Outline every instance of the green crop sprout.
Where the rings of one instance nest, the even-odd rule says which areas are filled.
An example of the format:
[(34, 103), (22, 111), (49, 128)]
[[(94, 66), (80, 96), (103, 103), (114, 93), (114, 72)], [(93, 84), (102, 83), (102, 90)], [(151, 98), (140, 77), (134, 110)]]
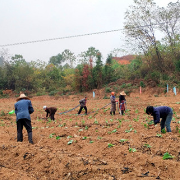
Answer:
[(162, 135), (160, 134), (155, 135), (158, 137), (162, 137)]
[(172, 159), (174, 157), (171, 155), (167, 152), (166, 152), (163, 157), (163, 160), (168, 159)]
[(58, 140), (62, 138), (60, 136), (56, 136), (56, 140)]
[(55, 137), (53, 136), (57, 133), (53, 133), (49, 135), (49, 138)]
[(152, 147), (148, 144), (144, 144), (144, 147), (150, 148)]
[(111, 132), (113, 133), (117, 132), (117, 129), (115, 129)]
[(134, 148), (129, 148), (129, 152), (135, 152), (138, 151)]
[(128, 141), (128, 139), (120, 139), (120, 142), (124, 142)]
[(164, 134), (166, 133), (166, 132), (165, 128), (160, 131)]
[(110, 147), (116, 146), (110, 143), (108, 144), (108, 148), (112, 148)]
[(132, 131), (133, 129), (134, 128), (130, 128), (130, 130), (125, 130), (126, 133), (128, 133)]
[(73, 140), (70, 140), (67, 144), (69, 145), (73, 143)]

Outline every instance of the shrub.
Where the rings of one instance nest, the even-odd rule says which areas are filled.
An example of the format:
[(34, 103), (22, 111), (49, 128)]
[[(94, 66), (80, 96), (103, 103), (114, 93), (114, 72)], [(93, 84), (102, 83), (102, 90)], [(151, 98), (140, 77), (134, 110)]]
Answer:
[(126, 83), (123, 83), (121, 86), (122, 89), (126, 87)]
[(111, 92), (111, 88), (110, 87), (106, 87), (105, 90), (106, 94), (107, 93)]
[(53, 96), (58, 92), (56, 91), (51, 91), (50, 93), (49, 91), (49, 96)]
[(103, 98), (104, 99), (109, 99), (110, 97), (109, 98), (106, 94)]
[(145, 86), (144, 82), (142, 80), (140, 83), (140, 86), (144, 88)]

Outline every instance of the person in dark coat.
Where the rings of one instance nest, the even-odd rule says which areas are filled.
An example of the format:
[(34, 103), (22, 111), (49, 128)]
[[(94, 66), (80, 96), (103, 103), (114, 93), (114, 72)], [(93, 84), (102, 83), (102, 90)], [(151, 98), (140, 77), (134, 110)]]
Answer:
[(119, 108), (120, 112), (118, 112), (122, 115), (123, 115), (125, 110), (126, 110), (126, 105), (125, 107), (126, 103), (126, 99), (125, 98), (126, 94), (123, 90), (121, 93), (120, 91), (119, 102)]
[(45, 111), (46, 112), (47, 112), (46, 117), (47, 119), (49, 114), (49, 118), (52, 120), (55, 120), (54, 116), (57, 110), (57, 108), (55, 107), (51, 107), (43, 106), (43, 108)]
[[(170, 124), (172, 119), (173, 113), (172, 109), (170, 107), (166, 106), (161, 106), (155, 107), (151, 106), (147, 106), (146, 111), (147, 114), (153, 116), (154, 120), (154, 124), (160, 123), (161, 128), (161, 131), (166, 127), (167, 132), (171, 132), (171, 129)], [(160, 118), (162, 118), (161, 122), (160, 122)]]
[(110, 100), (111, 102), (111, 109), (110, 113), (112, 116), (112, 112), (115, 116), (116, 107), (116, 103), (117, 101), (115, 99), (115, 92), (111, 92)]
[(17, 126), (17, 140), (18, 142), (22, 142), (23, 140), (23, 135), (22, 133), (23, 127), (24, 125), (26, 129), (28, 134), (28, 139), (29, 143), (33, 144), (32, 135), (32, 129), (30, 113), (31, 115), (34, 111), (32, 104), (29, 98), (24, 94), (20, 94), (20, 97), (16, 100), (17, 102), (13, 105), (15, 106), (15, 110)]
[(85, 113), (87, 116), (87, 109), (86, 105), (87, 101), (87, 97), (85, 97), (85, 98), (80, 100), (79, 102), (80, 104), (80, 108), (78, 114), (80, 114), (83, 108), (85, 109)]

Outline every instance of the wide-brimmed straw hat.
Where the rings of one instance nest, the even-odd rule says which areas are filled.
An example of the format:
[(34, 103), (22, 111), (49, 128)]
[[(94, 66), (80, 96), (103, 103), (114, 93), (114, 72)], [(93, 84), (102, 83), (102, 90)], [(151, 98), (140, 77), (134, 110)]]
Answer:
[(15, 100), (18, 101), (22, 99), (26, 99), (30, 100), (29, 97), (28, 97), (24, 94), (20, 94), (20, 96)]
[(121, 94), (119, 95), (124, 95), (125, 97), (126, 93), (123, 91), (119, 93)]

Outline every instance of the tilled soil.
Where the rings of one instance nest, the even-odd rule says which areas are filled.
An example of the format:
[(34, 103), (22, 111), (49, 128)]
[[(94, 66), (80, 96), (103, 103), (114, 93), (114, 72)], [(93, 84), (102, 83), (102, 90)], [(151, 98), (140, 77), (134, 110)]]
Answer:
[[(110, 105), (107, 105), (111, 101), (108, 99), (93, 99), (89, 93), (87, 105), (89, 115), (77, 115), (79, 107), (65, 114), (58, 114), (79, 105), (78, 101), (84, 97), (73, 96), (63, 97), (40, 96), (31, 98), (32, 103), (35, 111), (31, 116), (33, 129), (33, 145), (28, 143), (27, 134), (26, 129), (23, 130), (24, 138), (24, 142), (17, 142), (16, 118), (15, 114), (11, 115), (7, 113), (13, 109), (17, 98), (0, 99), (0, 179), (7, 180), (60, 180), (58, 179), (68, 180), (126, 180), (130, 179), (135, 180), (149, 180), (153, 179), (170, 180), (176, 180), (180, 179), (180, 124), (179, 95), (175, 96), (172, 94), (155, 96), (151, 94), (141, 95), (135, 93), (126, 97), (127, 103), (127, 112), (122, 117), (116, 110), (116, 115), (110, 115)], [(164, 105), (171, 106), (174, 110), (174, 116), (171, 124), (172, 132), (163, 134), (160, 131), (160, 124), (156, 125), (154, 129), (149, 129), (147, 124), (152, 118), (145, 113), (145, 109), (147, 105), (159, 106)], [(54, 121), (44, 118), (46, 114), (42, 108), (44, 105), (49, 106), (54, 106), (58, 108)], [(167, 152), (174, 158), (163, 160), (163, 155)]]

